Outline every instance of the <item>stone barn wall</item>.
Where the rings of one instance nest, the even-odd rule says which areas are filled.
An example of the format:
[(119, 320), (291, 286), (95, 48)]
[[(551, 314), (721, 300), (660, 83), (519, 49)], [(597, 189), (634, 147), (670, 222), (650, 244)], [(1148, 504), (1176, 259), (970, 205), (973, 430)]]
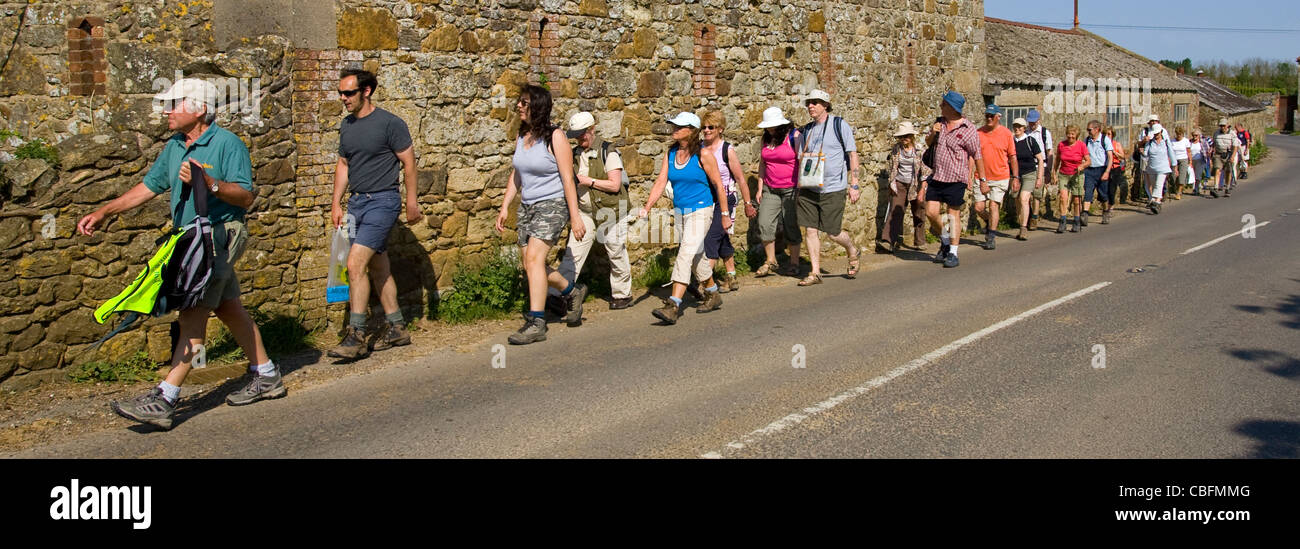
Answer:
[[(633, 201), (643, 200), (667, 141), (666, 117), (680, 110), (721, 109), (753, 186), (761, 111), (775, 104), (799, 125), (809, 120), (799, 99), (819, 86), (833, 93), (834, 112), (853, 125), (863, 163), (863, 200), (847, 209), (846, 226), (861, 246), (874, 239), (884, 205), (878, 184), (897, 123), (932, 119), (945, 89), (964, 92), (972, 119), (983, 109), (980, 93), (985, 71), (983, 2), (975, 0), (901, 0), (811, 1), (707, 0), (700, 2), (630, 0), (362, 1), (238, 0), (179, 2), (0, 2), (0, 37), (22, 27), (13, 59), (0, 75), (0, 126), (59, 143), (64, 166), (31, 177), (33, 196), (3, 199), (0, 214), (0, 379), (53, 377), (76, 360), (87, 343), (106, 330), (89, 319), (94, 307), (121, 288), (153, 251), (153, 239), (165, 224), (166, 206), (161, 197), (92, 238), (71, 236), (77, 219), (139, 181), (166, 137), (162, 117), (149, 111), (154, 80), (180, 69), (190, 76), (259, 76), (264, 93), (258, 124), (224, 116), (221, 123), (245, 140), (252, 152), (259, 197), (250, 214), (254, 243), (238, 266), (248, 306), (300, 318), (313, 329), (340, 320), (343, 305), (324, 305), (329, 204), (342, 108), (336, 92), (338, 70), (355, 65), (379, 74), (377, 104), (406, 119), (415, 142), (424, 222), (395, 230), (392, 249), (401, 299), (408, 316), (429, 312), (455, 271), (515, 240), (491, 230), (508, 175), (518, 121), (511, 115), (521, 82), (546, 83), (556, 97), (555, 122), (582, 108), (596, 113), (599, 131), (617, 143), (633, 180)], [(169, 357), (166, 317), (114, 340), (107, 353), (115, 358), (145, 348), (156, 361)], [(57, 238), (41, 238), (41, 218), (56, 214)], [(636, 260), (666, 245), (634, 246)], [(303, 27), (298, 21), (335, 23)], [(748, 229), (741, 215), (737, 235)]]

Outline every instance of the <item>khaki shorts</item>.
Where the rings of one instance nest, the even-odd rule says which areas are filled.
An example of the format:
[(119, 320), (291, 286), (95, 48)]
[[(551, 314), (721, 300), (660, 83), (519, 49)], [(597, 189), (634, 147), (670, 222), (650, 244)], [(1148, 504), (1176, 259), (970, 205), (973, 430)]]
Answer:
[(1031, 172), (1020, 175), (1020, 186), (1018, 196), (1022, 196), (1027, 193), (1031, 193), (1036, 197), (1041, 197), (1041, 192), (1035, 189), (1037, 181), (1037, 172), (1031, 170)]
[(975, 202), (981, 202), (991, 200), (997, 203), (1002, 203), (1010, 184), (1010, 179), (1004, 179), (1002, 180), (990, 180), (986, 182), (991, 191), (986, 195), (981, 191), (981, 186), (977, 183), (972, 185), (972, 189)]
[(213, 227), (213, 237), (215, 256), (213, 262), (213, 274), (199, 304), (208, 309), (216, 309), (223, 302), (240, 298), (241, 293), (238, 278), (232, 267), (244, 253), (249, 234), (246, 224), (242, 221), (229, 221)]
[(800, 227), (813, 227), (832, 236), (839, 235), (842, 231), (842, 223), (846, 200), (847, 190), (831, 192), (817, 192), (804, 189), (799, 191), (797, 199), (797, 219)]
[(1084, 175), (1082, 169), (1072, 175), (1062, 173), (1058, 173), (1059, 184), (1069, 191), (1070, 196), (1083, 196), (1084, 192)]

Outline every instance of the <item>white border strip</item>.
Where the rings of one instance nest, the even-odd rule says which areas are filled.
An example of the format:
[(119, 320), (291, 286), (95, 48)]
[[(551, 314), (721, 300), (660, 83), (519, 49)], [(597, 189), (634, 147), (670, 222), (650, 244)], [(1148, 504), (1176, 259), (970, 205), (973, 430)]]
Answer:
[[(1194, 247), (1180, 253), (1180, 255), (1187, 255), (1209, 247), (1232, 237), (1242, 235), (1246, 232), (1247, 228), (1242, 229), (1215, 239), (1201, 245)], [(1255, 229), (1268, 225), (1271, 221), (1254, 224)]]
[(908, 373), (935, 362), (944, 356), (958, 350), (1002, 329), (1006, 328), (1038, 314), (1109, 286), (1112, 282), (1101, 282), (1021, 313), (961, 338), (894, 369), (857, 387), (850, 389), (798, 412), (790, 414), (748, 434), (739, 441), (730, 442), (721, 450), (702, 454), (700, 458), (713, 459), (723, 458), (723, 452), (730, 450), (740, 450), (762, 438), (782, 431), (816, 415), (821, 414), (841, 404), (864, 394)]

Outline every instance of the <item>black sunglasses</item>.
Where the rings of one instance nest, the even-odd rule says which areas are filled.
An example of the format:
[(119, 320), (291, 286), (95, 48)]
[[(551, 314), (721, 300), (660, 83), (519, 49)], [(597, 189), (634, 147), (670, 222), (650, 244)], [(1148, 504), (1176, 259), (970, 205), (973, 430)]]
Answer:
[(721, 127), (707, 125), (702, 127), (702, 129), (707, 130), (721, 129)]
[(352, 97), (356, 95), (361, 92), (361, 87), (356, 89), (348, 90), (338, 90), (339, 94), (346, 97)]

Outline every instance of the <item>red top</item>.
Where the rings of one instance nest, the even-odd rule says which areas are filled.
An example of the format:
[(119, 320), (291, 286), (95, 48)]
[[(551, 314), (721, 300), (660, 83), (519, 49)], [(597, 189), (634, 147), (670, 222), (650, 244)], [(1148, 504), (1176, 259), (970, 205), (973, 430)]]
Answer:
[(1058, 142), (1057, 155), (1060, 160), (1060, 173), (1066, 175), (1075, 175), (1078, 171), (1079, 167), (1082, 163), (1084, 157), (1087, 156), (1087, 148), (1082, 140), (1077, 140), (1071, 145), (1067, 145), (1065, 141)]

